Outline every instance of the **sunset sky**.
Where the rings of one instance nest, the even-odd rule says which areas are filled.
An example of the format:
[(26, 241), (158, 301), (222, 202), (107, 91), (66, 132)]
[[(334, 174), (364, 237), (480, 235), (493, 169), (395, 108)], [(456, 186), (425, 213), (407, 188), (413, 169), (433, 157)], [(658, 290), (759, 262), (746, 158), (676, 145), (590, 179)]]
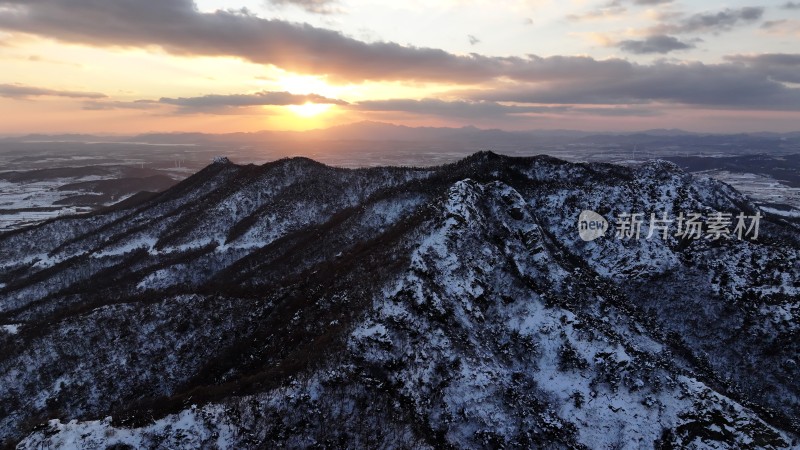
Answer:
[(517, 0), (379, 1), (355, 0), (0, 0), (0, 134), (81, 132), (86, 133), (134, 133), (154, 131), (236, 132), (269, 129), (301, 130), (367, 120), (418, 126), (473, 126), (514, 130), (561, 129), (622, 131), (667, 128), (714, 132), (765, 131), (800, 131), (800, 2), (641, 0)]

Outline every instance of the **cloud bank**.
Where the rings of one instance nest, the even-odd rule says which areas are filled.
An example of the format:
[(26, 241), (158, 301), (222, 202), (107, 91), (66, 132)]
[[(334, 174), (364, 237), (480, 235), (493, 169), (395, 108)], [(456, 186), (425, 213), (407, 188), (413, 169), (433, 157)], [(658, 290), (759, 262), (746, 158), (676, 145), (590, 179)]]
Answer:
[[(463, 104), (444, 104), (428, 101), (405, 104), (406, 109), (465, 108), (465, 112), (495, 108), (493, 114), (517, 114), (530, 105), (619, 105), (674, 104), (723, 109), (800, 110), (800, 91), (787, 83), (796, 82), (795, 66), (767, 58), (734, 58), (718, 64), (657, 62), (646, 66), (617, 58), (602, 60), (580, 56), (486, 56), (478, 54), (458, 55), (439, 49), (404, 46), (390, 42), (362, 42), (337, 32), (307, 25), (257, 17), (246, 10), (201, 13), (190, 0), (0, 0), (0, 28), (95, 46), (159, 47), (170, 54), (231, 56), (300, 73), (328, 76), (331, 82), (360, 82), (366, 80), (428, 81), (457, 85), (481, 84), (482, 90), (464, 90)], [(186, 98), (162, 98), (159, 102), (192, 111), (312, 102), (345, 105), (341, 100), (267, 92), (242, 95), (214, 95)], [(759, 20), (765, 10), (758, 6), (691, 15), (664, 26), (677, 33), (722, 31)], [(661, 54), (689, 48), (691, 44), (665, 33), (618, 43), (620, 48), (633, 54)], [(6, 88), (6, 95), (22, 96), (20, 87)], [(517, 108), (483, 102), (515, 103)], [(68, 93), (91, 98), (93, 93)], [(28, 95), (55, 95), (38, 93), (29, 90)], [(371, 104), (362, 102), (358, 108), (367, 108)]]
[(673, 51), (694, 48), (694, 45), (681, 41), (674, 37), (666, 35), (653, 35), (641, 40), (623, 40), (616, 45), (623, 51), (636, 54), (653, 54), (651, 53), (665, 54)]
[(275, 106), (300, 105), (310, 103), (345, 105), (348, 103), (341, 100), (328, 98), (320, 95), (314, 94), (300, 95), (287, 92), (264, 91), (252, 94), (243, 94), (221, 95), (214, 94), (197, 97), (165, 98), (160, 98), (159, 103), (191, 108), (228, 107), (266, 106), (270, 105)]
[(709, 32), (716, 33), (732, 30), (735, 26), (750, 24), (760, 20), (764, 12), (764, 7), (744, 7), (737, 9), (727, 9), (716, 12), (707, 12), (694, 14), (680, 20), (673, 24), (664, 24), (656, 28), (659, 32), (667, 34)]
[(98, 99), (107, 97), (105, 94), (93, 92), (86, 92), (63, 90), (58, 90), (14, 84), (0, 84), (0, 97), (20, 99), (24, 99), (32, 97), (56, 97), (77, 98)]
[(230, 56), (239, 57), (257, 63), (274, 65), (293, 72), (325, 74), (338, 81), (389, 80), (409, 80), (452, 81), (454, 74), (463, 73), (456, 81), (477, 82), (498, 76), (512, 62), (475, 55), (464, 56), (454, 55), (439, 49), (410, 47), (388, 42), (365, 43), (345, 36), (338, 32), (301, 24), (260, 18), (244, 10), (205, 13), (198, 11), (192, 0), (0, 0), (0, 29), (40, 35), (66, 42), (100, 46), (138, 47), (157, 46), (174, 55)]

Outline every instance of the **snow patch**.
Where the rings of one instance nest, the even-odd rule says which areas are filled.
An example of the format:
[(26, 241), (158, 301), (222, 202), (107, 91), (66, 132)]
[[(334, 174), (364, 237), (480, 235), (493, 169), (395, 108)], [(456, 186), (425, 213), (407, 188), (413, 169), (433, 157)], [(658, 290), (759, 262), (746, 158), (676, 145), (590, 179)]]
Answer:
[(20, 324), (7, 324), (5, 325), (0, 325), (0, 330), (8, 334), (13, 335), (17, 334), (18, 333), (20, 328)]
[(111, 416), (101, 420), (81, 422), (74, 420), (64, 423), (57, 419), (50, 420), (46, 430), (33, 433), (15, 447), (21, 450), (45, 448), (52, 448), (100, 450), (116, 445), (126, 445), (135, 448), (207, 448), (234, 449), (238, 430), (224, 420), (224, 409), (218, 405), (207, 405), (202, 408), (194, 407), (166, 417), (144, 427), (131, 429), (113, 426)]

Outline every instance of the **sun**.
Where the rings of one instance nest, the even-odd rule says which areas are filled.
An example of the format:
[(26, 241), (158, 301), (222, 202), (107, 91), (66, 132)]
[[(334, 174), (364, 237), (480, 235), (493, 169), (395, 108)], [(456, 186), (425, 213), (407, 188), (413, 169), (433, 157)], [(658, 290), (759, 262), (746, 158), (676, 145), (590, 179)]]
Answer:
[(324, 113), (329, 110), (332, 105), (328, 104), (321, 104), (308, 102), (301, 105), (290, 105), (287, 107), (299, 116), (304, 117), (312, 117), (317, 116)]

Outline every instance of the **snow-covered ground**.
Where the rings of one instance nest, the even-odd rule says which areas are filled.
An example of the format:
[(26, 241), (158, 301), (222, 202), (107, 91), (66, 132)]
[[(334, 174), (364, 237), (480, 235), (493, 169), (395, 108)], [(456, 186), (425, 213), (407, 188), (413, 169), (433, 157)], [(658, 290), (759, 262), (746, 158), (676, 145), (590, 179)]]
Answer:
[(65, 199), (80, 193), (72, 191), (59, 191), (57, 187), (78, 181), (91, 181), (103, 178), (94, 176), (75, 179), (58, 179), (46, 181), (23, 183), (14, 183), (0, 180), (0, 231), (12, 229), (60, 216), (90, 211), (92, 208), (59, 205), (55, 204), (60, 200)]
[(793, 210), (782, 210), (761, 206), (766, 211), (774, 214), (792, 217), (800, 217), (800, 188), (791, 187), (786, 183), (767, 176), (750, 173), (735, 173), (727, 171), (714, 171), (703, 172), (716, 179), (724, 182), (732, 186), (758, 203), (779, 204), (791, 206)]

